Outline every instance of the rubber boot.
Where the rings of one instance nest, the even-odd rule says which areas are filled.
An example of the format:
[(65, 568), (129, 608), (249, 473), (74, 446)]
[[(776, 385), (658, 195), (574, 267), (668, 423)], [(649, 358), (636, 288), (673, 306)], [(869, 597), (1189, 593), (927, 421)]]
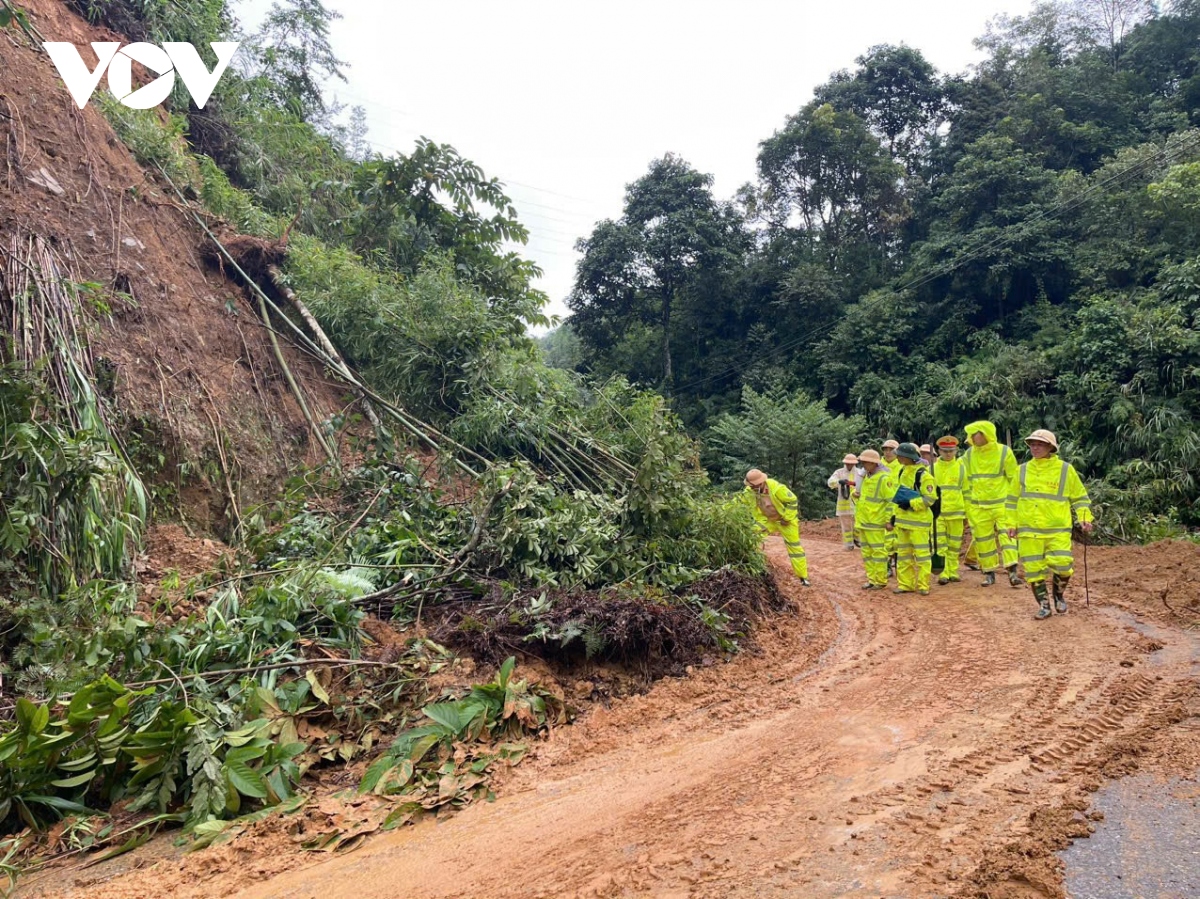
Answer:
[(1065, 601), (1065, 591), (1070, 579), (1069, 577), (1061, 577), (1057, 575), (1053, 575), (1053, 598), (1055, 611), (1061, 614), (1066, 614), (1067, 610), (1067, 605)]
[(985, 587), (989, 587), (995, 584), (995, 572), (987, 572), (985, 574), (983, 582), (982, 581), (981, 586)]
[(1015, 563), (1007, 568), (1010, 586), (1014, 588), (1019, 588), (1021, 585), (1021, 580), (1018, 571), (1018, 567)]
[(1042, 620), (1048, 618), (1052, 615), (1047, 589), (1045, 582), (1039, 582), (1031, 585), (1032, 592), (1039, 606), (1039, 608), (1035, 615), (1035, 619)]
[(806, 578), (801, 578), (800, 581), (801, 586), (806, 587), (811, 587), (812, 585), (810, 580)]

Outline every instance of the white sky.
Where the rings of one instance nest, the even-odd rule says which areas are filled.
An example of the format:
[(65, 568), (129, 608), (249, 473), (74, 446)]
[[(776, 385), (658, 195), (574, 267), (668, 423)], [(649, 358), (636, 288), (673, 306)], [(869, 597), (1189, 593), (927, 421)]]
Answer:
[[(797, 0), (726, 0), (720, 3), (673, 0), (558, 0), (461, 0), (455, 3), (324, 0), (344, 16), (330, 31), (334, 52), (349, 63), (348, 83), (329, 86), (338, 101), (366, 108), (371, 145), (381, 153), (409, 152), (418, 135), (451, 145), (504, 184), (531, 236), (522, 253), (545, 269), (539, 285), (550, 297), (549, 313), (563, 315), (577, 257), (572, 245), (601, 219), (620, 216), (625, 186), (644, 174), (652, 160), (672, 151), (715, 179), (714, 195), (727, 200), (742, 183), (754, 180), (758, 146), (811, 98), (813, 89), (875, 44), (905, 44), (918, 48), (941, 73), (959, 73), (981, 58), (971, 43), (995, 14), (1027, 14), (1032, 0), (846, 0), (820, 3)], [(248, 30), (258, 23), (271, 0), (244, 0), (236, 10)]]

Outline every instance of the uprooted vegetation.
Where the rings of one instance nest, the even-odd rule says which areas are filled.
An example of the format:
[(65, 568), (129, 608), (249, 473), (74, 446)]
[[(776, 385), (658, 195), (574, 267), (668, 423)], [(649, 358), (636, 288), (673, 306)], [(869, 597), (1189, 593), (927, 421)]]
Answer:
[[(620, 380), (595, 385), (546, 366), (524, 327), (541, 317), (530, 264), (500, 246), (525, 235), (499, 185), (450, 148), (424, 140), (409, 158), (350, 160), (339, 141), (280, 108), (263, 83), (235, 76), (205, 115), (132, 111), (100, 95), (79, 120), (100, 129), (99, 109), (145, 169), (139, 182), (112, 189), (121, 222), (171, 214), (171, 239), (157, 264), (182, 267), (163, 276), (162, 298), (145, 296), (116, 251), (109, 271), (78, 246), (115, 224), (101, 217), (110, 189), (88, 155), (76, 196), (105, 195), (84, 212), (62, 191), (58, 219), (39, 222), (36, 202), (4, 221), (0, 297), (12, 335), (0, 379), (4, 567), (0, 605), (0, 834), (0, 872), (12, 875), (40, 847), (120, 854), (164, 827), (184, 825), (194, 847), (234, 832), (270, 810), (296, 811), (316, 778), (369, 794), (373, 826), (390, 826), (488, 794), (492, 773), (521, 759), (531, 740), (568, 717), (561, 691), (514, 674), (514, 656), (616, 660), (652, 677), (744, 646), (755, 615), (783, 608), (768, 580), (745, 505), (711, 491), (696, 448), (662, 398)], [(147, 523), (171, 515), (209, 524), (230, 544), (210, 569), (185, 578), (160, 559), (156, 578), (138, 580), (138, 554)], [(180, 283), (200, 278), (230, 297), (204, 296), (178, 345), (165, 328)], [(449, 647), (475, 652), (498, 672), (490, 682), (434, 685), (455, 663)], [(264, 502), (264, 471), (250, 459), (305, 450), (282, 462), (294, 477)], [(218, 377), (239, 377), (267, 416), (244, 428), (239, 393), (219, 390)], [(49, 92), (50, 64), (30, 47), (8, 45), (39, 89)], [(216, 378), (195, 371), (215, 331), (233, 355)], [(159, 35), (173, 10), (110, 4)], [(63, 7), (30, 3), (30, 22), (47, 27), (67, 21)], [(311, 834), (311, 848), (337, 848), (353, 835), (345, 825)], [(245, 163), (254, 140), (274, 157), (269, 177)], [(288, 208), (294, 185), (322, 183), (302, 212)], [(187, 139), (222, 137), (220, 165)], [(112, 136), (110, 170), (135, 169)], [(263, 125), (283, 117), (293, 130), (289, 146)], [(192, 489), (203, 488), (204, 515), (194, 515)], [(24, 137), (4, 122), (20, 158)]]

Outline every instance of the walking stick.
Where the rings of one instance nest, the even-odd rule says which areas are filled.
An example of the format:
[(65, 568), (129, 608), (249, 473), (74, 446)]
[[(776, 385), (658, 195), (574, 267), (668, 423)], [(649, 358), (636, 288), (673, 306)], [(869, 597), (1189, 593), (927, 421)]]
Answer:
[(1081, 538), (1083, 545), (1083, 564), (1085, 580), (1085, 607), (1090, 608), (1090, 598), (1087, 554), (1087, 550), (1089, 541), (1087, 533), (1081, 531)]

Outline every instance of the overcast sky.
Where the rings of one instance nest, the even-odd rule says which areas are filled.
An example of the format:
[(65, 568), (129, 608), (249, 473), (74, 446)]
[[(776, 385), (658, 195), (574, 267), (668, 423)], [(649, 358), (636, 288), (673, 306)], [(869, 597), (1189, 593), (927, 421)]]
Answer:
[[(719, 3), (673, 0), (607, 0), (603, 2), (516, 0), (433, 3), (324, 0), (344, 16), (332, 26), (334, 52), (349, 63), (348, 83), (329, 87), (340, 102), (366, 108), (371, 145), (381, 153), (408, 152), (419, 135), (450, 144), (504, 184), (531, 236), (524, 253), (545, 270), (539, 286), (551, 297), (549, 312), (563, 316), (577, 256), (572, 247), (600, 219), (620, 216), (625, 186), (645, 173), (652, 160), (672, 151), (715, 179), (714, 195), (725, 200), (754, 176), (757, 146), (812, 97), (813, 89), (877, 43), (904, 44), (919, 49), (941, 73), (958, 73), (981, 58), (972, 43), (994, 15), (1028, 13), (1031, 0), (829, 0), (822, 2), (731, 0)], [(271, 0), (243, 0), (237, 14), (252, 29)]]

